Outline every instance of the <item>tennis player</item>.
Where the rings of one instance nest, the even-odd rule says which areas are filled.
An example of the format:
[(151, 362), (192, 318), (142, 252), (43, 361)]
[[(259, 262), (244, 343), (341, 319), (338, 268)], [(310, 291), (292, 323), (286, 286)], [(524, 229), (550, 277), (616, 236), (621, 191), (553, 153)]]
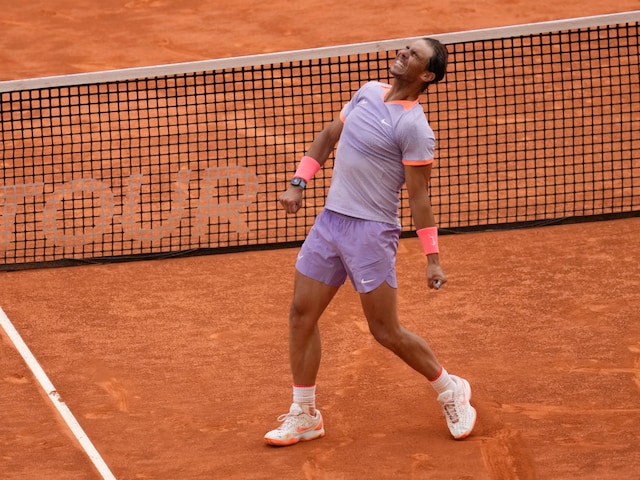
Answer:
[(289, 352), (293, 381), (293, 400), (288, 413), (279, 416), (280, 426), (264, 436), (266, 444), (284, 446), (325, 436), (322, 414), (316, 407), (316, 380), (321, 358), (321, 342), (318, 324), (320, 316), (348, 277), (357, 292), (371, 333), (380, 344), (393, 352), (427, 379), (435, 391), (453, 438), (462, 440), (471, 433), (476, 421), (476, 410), (470, 405), (471, 389), (467, 380), (448, 373), (439, 362), (426, 341), (399, 323), (397, 307), (396, 254), (401, 229), (398, 212), (401, 187), (406, 183), (412, 217), (426, 257), (426, 280), (429, 288), (436, 289), (448, 282), (439, 261), (438, 233), (428, 191), (436, 143), (435, 136), (426, 119), (419, 98), (429, 85), (440, 81), (446, 73), (447, 50), (439, 41), (429, 38), (414, 40), (398, 53), (389, 70), (394, 79), (392, 85), (373, 81), (364, 84), (344, 107), (337, 118), (318, 134), (301, 160), (289, 187), (279, 199), (288, 214), (295, 214), (301, 207), (305, 187), (325, 162), (337, 144), (332, 180), (324, 208), (317, 217), (297, 257), (293, 296), (289, 317)]

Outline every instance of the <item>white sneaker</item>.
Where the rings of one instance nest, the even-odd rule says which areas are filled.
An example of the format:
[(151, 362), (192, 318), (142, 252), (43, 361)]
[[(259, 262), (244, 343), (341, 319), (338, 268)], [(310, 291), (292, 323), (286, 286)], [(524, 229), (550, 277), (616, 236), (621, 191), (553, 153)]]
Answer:
[(277, 428), (270, 431), (265, 435), (264, 439), (267, 444), (277, 446), (285, 446), (292, 445), (301, 441), (311, 440), (325, 436), (325, 431), (323, 425), (323, 420), (320, 411), (316, 409), (314, 416), (305, 413), (297, 403), (292, 403), (290, 410), (287, 414), (279, 415), (278, 420), (282, 424)]
[(463, 439), (470, 435), (475, 425), (477, 414), (475, 409), (470, 405), (471, 391), (469, 382), (465, 379), (452, 375), (450, 376), (456, 385), (456, 389), (444, 392), (438, 396), (438, 402), (440, 403), (447, 422), (448, 427), (454, 439), (459, 440)]

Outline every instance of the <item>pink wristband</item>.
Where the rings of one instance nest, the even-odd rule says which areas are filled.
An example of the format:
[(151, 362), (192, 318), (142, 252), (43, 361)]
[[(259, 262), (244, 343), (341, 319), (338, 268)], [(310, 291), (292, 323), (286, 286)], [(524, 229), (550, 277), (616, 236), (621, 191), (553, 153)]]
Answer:
[(438, 240), (438, 230), (436, 226), (432, 227), (428, 227), (417, 230), (418, 237), (419, 237), (426, 255), (435, 253), (439, 253)]
[(320, 170), (321, 166), (315, 159), (309, 156), (303, 156), (296, 171), (294, 176), (304, 179), (308, 183), (315, 174)]

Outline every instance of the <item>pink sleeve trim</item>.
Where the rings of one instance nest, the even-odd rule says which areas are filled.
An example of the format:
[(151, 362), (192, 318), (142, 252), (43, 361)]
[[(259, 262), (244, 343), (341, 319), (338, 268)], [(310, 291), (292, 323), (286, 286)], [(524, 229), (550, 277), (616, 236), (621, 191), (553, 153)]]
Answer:
[(402, 161), (403, 165), (412, 166), (422, 166), (432, 164), (434, 161), (433, 157), (432, 159), (422, 160), (409, 160), (403, 159)]

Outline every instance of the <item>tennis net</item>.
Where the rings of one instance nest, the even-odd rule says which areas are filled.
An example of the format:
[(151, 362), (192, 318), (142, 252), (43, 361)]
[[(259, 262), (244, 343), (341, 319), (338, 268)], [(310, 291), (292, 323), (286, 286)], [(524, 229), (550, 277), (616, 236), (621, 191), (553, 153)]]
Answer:
[[(367, 80), (389, 81), (389, 63), (410, 38), (315, 49), (94, 73), (1, 82), (0, 270), (299, 245), (321, 207), (331, 178), (331, 168), (322, 169), (307, 189), (304, 210), (288, 217), (276, 202), (314, 135), (333, 119), (355, 91)], [(602, 16), (436, 35), (450, 50), (450, 66), (445, 81), (430, 88), (424, 102), (425, 112), (438, 137), (437, 160), (431, 184), (432, 200), (442, 232), (506, 228), (637, 215), (640, 210), (640, 76), (639, 31), (640, 11)], [(408, 202), (404, 196), (400, 212), (405, 236), (413, 233)]]

